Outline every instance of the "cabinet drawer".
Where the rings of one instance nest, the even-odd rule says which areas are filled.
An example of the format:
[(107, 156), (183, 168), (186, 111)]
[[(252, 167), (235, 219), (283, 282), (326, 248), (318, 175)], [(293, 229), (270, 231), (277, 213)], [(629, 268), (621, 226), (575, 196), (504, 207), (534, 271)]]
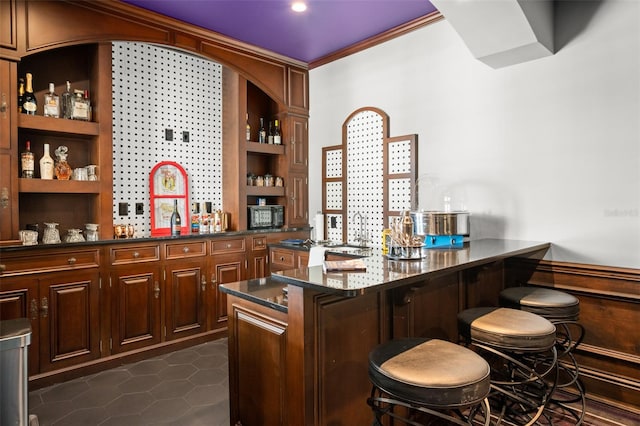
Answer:
[(290, 250), (271, 249), (271, 264), (280, 266), (285, 267), (294, 268), (295, 263), (295, 259), (294, 252)]
[(68, 251), (59, 251), (52, 253), (48, 252), (34, 253), (14, 257), (4, 256), (0, 262), (0, 275), (5, 276), (16, 275), (25, 273), (46, 272), (99, 267), (99, 250), (70, 250)]
[(185, 241), (178, 243), (169, 243), (165, 245), (165, 259), (174, 259), (195, 257), (204, 256), (206, 253), (206, 242), (202, 241), (190, 242)]
[(111, 265), (118, 265), (161, 260), (160, 259), (160, 251), (158, 245), (152, 245), (148, 246), (131, 246), (115, 248), (111, 248)]
[(267, 237), (265, 236), (255, 236), (253, 237), (248, 237), (250, 238), (251, 250), (254, 251), (266, 250), (267, 248)]
[(245, 238), (239, 238), (237, 239), (231, 239), (211, 240), (211, 253), (214, 254), (238, 252), (245, 252)]

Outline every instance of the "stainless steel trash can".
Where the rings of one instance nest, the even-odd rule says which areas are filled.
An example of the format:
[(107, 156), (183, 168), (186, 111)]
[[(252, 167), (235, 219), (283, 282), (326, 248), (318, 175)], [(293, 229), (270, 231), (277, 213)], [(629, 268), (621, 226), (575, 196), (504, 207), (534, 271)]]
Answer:
[(7, 426), (24, 426), (29, 424), (28, 411), (28, 346), (31, 341), (31, 326), (29, 320), (25, 318), (19, 318), (10, 320), (0, 321), (0, 396), (0, 425)]

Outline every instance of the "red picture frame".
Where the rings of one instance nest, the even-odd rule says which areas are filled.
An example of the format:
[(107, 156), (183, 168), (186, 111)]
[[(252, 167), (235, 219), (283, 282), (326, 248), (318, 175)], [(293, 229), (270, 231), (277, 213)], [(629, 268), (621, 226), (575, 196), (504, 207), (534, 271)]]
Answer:
[(171, 235), (170, 224), (170, 220), (173, 210), (174, 200), (178, 201), (178, 211), (182, 219), (181, 234), (184, 235), (188, 233), (190, 220), (188, 208), (189, 204), (188, 189), (189, 185), (187, 175), (183, 167), (177, 163), (172, 161), (163, 161), (154, 166), (150, 174), (150, 201), (151, 223), (151, 236), (166, 236)]

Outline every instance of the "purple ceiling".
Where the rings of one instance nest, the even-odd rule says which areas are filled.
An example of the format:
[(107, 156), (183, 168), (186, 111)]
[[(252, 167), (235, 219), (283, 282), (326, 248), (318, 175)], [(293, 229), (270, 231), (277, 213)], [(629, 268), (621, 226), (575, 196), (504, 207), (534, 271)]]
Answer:
[(309, 9), (303, 13), (294, 13), (290, 7), (292, 0), (122, 0), (125, 2), (208, 29), (224, 34), (238, 40), (308, 63), (417, 18), (435, 11), (435, 7), (427, 0), (306, 0)]

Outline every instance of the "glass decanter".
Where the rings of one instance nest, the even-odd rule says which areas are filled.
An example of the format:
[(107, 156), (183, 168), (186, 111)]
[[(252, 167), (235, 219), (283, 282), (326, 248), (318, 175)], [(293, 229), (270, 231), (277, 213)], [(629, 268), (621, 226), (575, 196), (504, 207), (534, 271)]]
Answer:
[(59, 146), (55, 151), (56, 158), (56, 162), (54, 170), (57, 180), (67, 180), (71, 177), (72, 171), (70, 166), (67, 161), (68, 152), (68, 148), (65, 146)]

